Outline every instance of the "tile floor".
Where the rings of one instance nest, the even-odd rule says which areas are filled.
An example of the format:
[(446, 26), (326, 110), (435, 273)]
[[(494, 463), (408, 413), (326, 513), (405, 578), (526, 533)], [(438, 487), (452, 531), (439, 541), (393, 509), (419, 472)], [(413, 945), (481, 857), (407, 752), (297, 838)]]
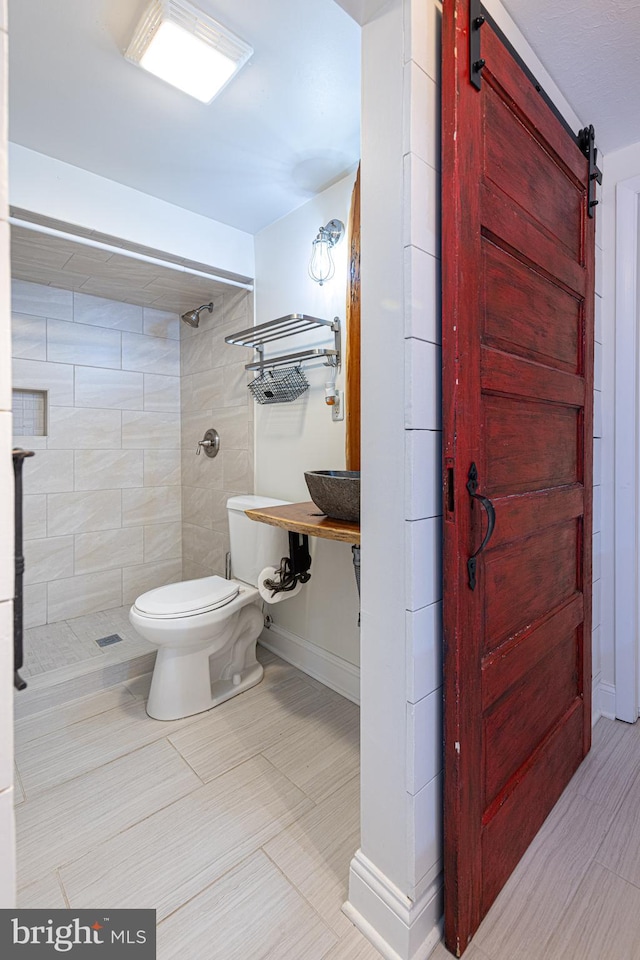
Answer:
[[(638, 960), (640, 956), (640, 723), (633, 725), (601, 719), (595, 727), (592, 752), (581, 766), (477, 932), (464, 957), (469, 960)], [(440, 944), (431, 960), (450, 960), (450, 955)]]
[(379, 955), (340, 911), (346, 897), (349, 862), (359, 843), (358, 707), (262, 649), (265, 677), (259, 686), (199, 717), (167, 723), (150, 720), (143, 709), (150, 676), (130, 680), (83, 699), (20, 716), (16, 722), (16, 760), (19, 906), (27, 907), (154, 907), (158, 917), (158, 958), (241, 960), (251, 956), (283, 960), (379, 960)]
[[(128, 615), (130, 606), (118, 608), (59, 622), (26, 629), (24, 633), (24, 666), (20, 673), (26, 680), (81, 664), (92, 669), (99, 668), (104, 661), (98, 658), (109, 657), (124, 660), (155, 649), (138, 635), (129, 622)], [(123, 638), (120, 643), (103, 648), (99, 647), (96, 640), (116, 633)]]
[[(262, 684), (204, 715), (166, 724), (149, 719), (143, 709), (150, 676), (137, 677), (71, 703), (50, 707), (41, 699), (16, 719), (16, 774), (19, 904), (25, 907), (155, 907), (159, 917), (159, 958), (242, 960), (250, 955), (275, 960), (378, 960), (380, 956), (340, 912), (347, 893), (348, 863), (359, 842), (358, 789), (358, 708), (264, 650), (259, 650), (266, 672)], [(640, 956), (640, 727), (601, 719), (594, 730), (594, 746), (477, 933), (465, 956), (470, 960), (638, 960)], [(439, 944), (432, 960), (447, 960), (451, 955)]]

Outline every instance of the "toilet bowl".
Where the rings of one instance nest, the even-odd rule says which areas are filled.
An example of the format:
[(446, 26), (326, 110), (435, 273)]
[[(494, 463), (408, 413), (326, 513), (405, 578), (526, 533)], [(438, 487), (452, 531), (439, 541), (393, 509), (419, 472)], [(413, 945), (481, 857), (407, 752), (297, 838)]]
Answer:
[(174, 720), (206, 711), (257, 684), (262, 679), (263, 669), (256, 659), (256, 643), (264, 625), (260, 596), (256, 587), (257, 573), (269, 563), (278, 564), (288, 551), (288, 542), (282, 531), (248, 519), (243, 511), (247, 509), (281, 504), (285, 501), (250, 496), (230, 498), (228, 502), (232, 562), (235, 580), (213, 576), (166, 585), (147, 592), (138, 597), (129, 613), (129, 620), (138, 633), (158, 648), (147, 706), (148, 716), (160, 720)]

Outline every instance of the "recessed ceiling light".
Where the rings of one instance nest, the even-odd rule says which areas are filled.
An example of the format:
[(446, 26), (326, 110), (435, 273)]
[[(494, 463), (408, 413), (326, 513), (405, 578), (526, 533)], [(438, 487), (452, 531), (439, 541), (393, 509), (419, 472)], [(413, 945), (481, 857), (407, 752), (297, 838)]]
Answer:
[(216, 21), (185, 0), (154, 0), (140, 21), (130, 44), (125, 53), (126, 58), (186, 93), (205, 103), (210, 103), (253, 54), (252, 48)]

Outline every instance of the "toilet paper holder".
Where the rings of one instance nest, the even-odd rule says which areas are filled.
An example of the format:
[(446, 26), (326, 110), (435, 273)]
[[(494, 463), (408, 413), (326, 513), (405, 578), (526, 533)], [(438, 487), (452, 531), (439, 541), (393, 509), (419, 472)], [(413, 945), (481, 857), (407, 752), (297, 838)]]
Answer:
[(281, 559), (280, 567), (276, 571), (275, 577), (264, 581), (265, 586), (273, 591), (273, 595), (282, 592), (289, 592), (294, 590), (298, 583), (303, 584), (307, 583), (311, 577), (309, 570), (312, 561), (309, 549), (309, 540), (308, 535), (289, 531), (289, 556)]

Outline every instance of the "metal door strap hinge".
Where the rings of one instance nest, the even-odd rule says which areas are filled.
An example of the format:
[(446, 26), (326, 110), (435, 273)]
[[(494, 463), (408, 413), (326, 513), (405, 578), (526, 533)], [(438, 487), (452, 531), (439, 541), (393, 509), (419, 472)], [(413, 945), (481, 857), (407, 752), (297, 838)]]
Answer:
[(470, 18), (469, 29), (470, 80), (476, 89), (481, 90), (481, 72), (487, 63), (481, 56), (481, 40), (480, 31), (485, 21), (481, 0), (470, 0), (469, 7), (469, 14)]
[(597, 166), (597, 150), (595, 147), (595, 135), (594, 126), (591, 125), (580, 130), (578, 135), (580, 148), (587, 158), (589, 163), (588, 174), (587, 207), (588, 216), (593, 219), (594, 213), (594, 208), (599, 202), (596, 198), (596, 184), (602, 184), (602, 172)]

